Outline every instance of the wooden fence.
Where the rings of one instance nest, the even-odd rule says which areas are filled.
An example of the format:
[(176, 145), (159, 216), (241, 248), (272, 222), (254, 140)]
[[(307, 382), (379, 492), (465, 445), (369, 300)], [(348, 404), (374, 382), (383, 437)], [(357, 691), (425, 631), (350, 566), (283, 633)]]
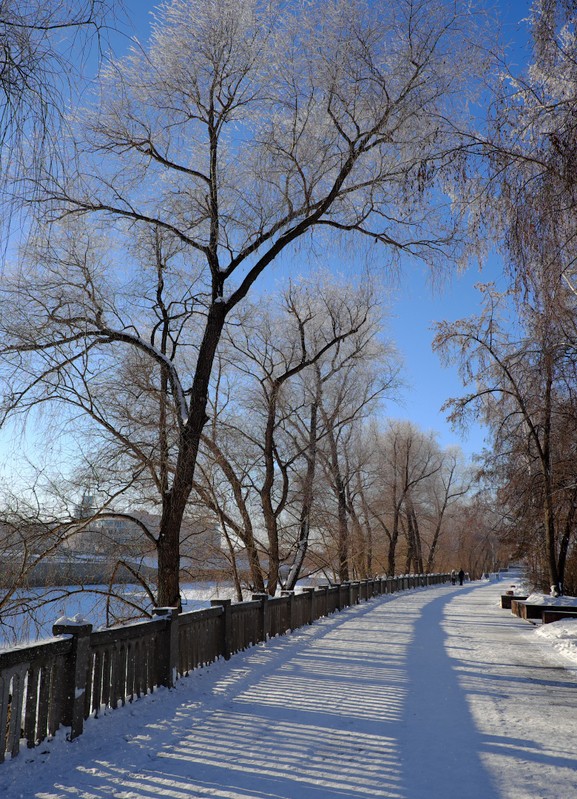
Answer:
[(82, 734), (84, 722), (90, 715), (97, 716), (103, 708), (116, 708), (152, 691), (159, 686), (173, 687), (178, 678), (221, 657), (227, 660), (234, 654), (260, 642), (313, 622), (338, 610), (383, 594), (443, 583), (451, 579), (448, 573), (381, 578), (305, 590), (301, 593), (286, 592), (281, 596), (255, 595), (251, 601), (234, 604), (229, 600), (213, 600), (211, 608), (181, 614), (174, 608), (155, 609), (154, 619), (94, 632), (91, 624), (56, 624), (53, 628), (54, 639), (0, 652), (0, 760), (17, 755), (23, 740), (30, 749), (52, 735), (62, 726), (71, 728), (67, 736), (72, 739)]

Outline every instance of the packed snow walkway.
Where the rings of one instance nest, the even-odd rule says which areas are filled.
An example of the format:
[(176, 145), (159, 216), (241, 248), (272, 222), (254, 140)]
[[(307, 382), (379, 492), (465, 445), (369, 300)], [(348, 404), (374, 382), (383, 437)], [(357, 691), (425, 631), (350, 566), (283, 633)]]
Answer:
[(181, 681), (175, 691), (164, 691), (87, 723), (85, 735), (70, 744), (61, 737), (0, 767), (0, 796), (4, 799), (106, 799), (206, 799), (381, 799), (566, 799), (577, 796), (577, 674), (537, 642), (530, 626), (498, 607), (503, 584), (474, 584), (433, 588), (382, 598), (345, 610), (304, 629), (204, 669)]

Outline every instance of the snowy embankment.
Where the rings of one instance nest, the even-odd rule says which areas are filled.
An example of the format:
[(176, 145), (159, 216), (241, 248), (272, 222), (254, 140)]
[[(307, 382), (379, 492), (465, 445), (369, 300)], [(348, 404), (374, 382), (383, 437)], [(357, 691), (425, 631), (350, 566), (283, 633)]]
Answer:
[[(577, 618), (558, 621), (552, 623), (537, 626), (535, 630), (535, 636), (542, 642), (553, 648), (555, 652), (562, 655), (577, 664)], [(548, 595), (532, 593), (526, 601), (531, 604), (547, 606), (564, 607), (568, 609), (577, 609), (577, 597), (565, 596), (556, 597)]]
[(537, 605), (573, 608), (577, 608), (577, 597), (567, 596), (555, 596), (538, 593), (531, 593), (525, 601), (529, 604)]
[[(503, 584), (475, 583), (400, 593), (346, 609), (310, 625), (202, 669), (179, 681), (175, 691), (162, 689), (133, 704), (88, 720), (84, 734), (69, 744), (62, 729), (54, 739), (0, 766), (1, 799), (111, 799), (264, 799), (432, 799), (557, 799), (575, 796), (577, 756), (573, 742), (577, 702), (577, 685), (574, 668), (559, 668), (562, 658), (543, 645), (543, 634), (499, 606)], [(565, 622), (546, 625), (547, 640), (554, 644), (553, 630), (566, 629)]]
[[(534, 632), (535, 640), (542, 644), (549, 647), (555, 652), (577, 665), (577, 618), (557, 621), (549, 624), (536, 625)], [(525, 601), (529, 604), (534, 605), (561, 607), (569, 609), (577, 609), (577, 597), (569, 596), (556, 596), (533, 592), (528, 595)], [(523, 588), (516, 582), (509, 587), (516, 594), (523, 594)]]
[(567, 619), (538, 627), (535, 631), (535, 635), (542, 641), (553, 648), (556, 652), (573, 661), (577, 667), (577, 619)]

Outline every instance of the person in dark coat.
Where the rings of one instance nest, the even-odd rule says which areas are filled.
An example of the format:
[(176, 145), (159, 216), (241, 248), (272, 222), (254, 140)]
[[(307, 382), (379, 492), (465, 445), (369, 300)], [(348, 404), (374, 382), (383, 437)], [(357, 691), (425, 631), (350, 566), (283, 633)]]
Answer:
[(463, 570), (464, 569), (460, 569), (459, 574), (458, 572), (459, 583), (462, 587), (464, 580), (465, 574)]

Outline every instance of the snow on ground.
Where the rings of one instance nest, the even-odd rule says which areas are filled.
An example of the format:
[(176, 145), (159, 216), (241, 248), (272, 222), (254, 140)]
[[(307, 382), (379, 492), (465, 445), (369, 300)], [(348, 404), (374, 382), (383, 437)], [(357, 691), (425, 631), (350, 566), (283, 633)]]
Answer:
[(526, 602), (534, 605), (551, 606), (561, 606), (569, 608), (573, 608), (577, 606), (577, 598), (570, 596), (554, 596), (546, 594), (536, 593), (532, 593), (527, 596)]
[(555, 622), (541, 626), (535, 630), (535, 635), (568, 660), (577, 664), (577, 618)]
[(84, 735), (70, 744), (61, 731), (56, 738), (0, 766), (0, 796), (4, 799), (300, 799), (566, 799), (577, 795), (577, 653), (552, 647), (569, 638), (551, 638), (560, 622), (541, 630), (498, 606), (503, 583), (474, 583), (406, 592), (356, 606), (194, 673), (171, 691), (161, 690), (131, 705), (88, 720)]

